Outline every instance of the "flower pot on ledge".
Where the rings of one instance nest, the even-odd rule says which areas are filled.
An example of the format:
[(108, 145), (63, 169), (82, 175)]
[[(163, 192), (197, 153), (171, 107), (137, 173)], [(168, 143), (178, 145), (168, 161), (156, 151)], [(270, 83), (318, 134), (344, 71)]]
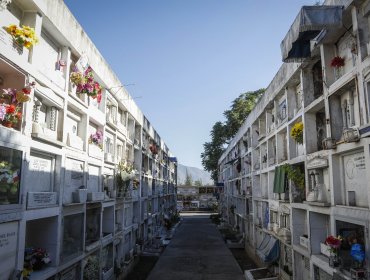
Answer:
[(332, 253), (329, 257), (329, 266), (332, 267), (339, 267), (341, 263), (341, 259), (337, 256), (339, 255), (333, 254)]
[(92, 192), (87, 194), (87, 201), (103, 201), (105, 196), (104, 194), (106, 193), (102, 192)]
[(89, 144), (89, 156), (97, 158), (102, 158), (103, 154), (103, 153), (102, 149), (98, 146), (94, 144)]
[(76, 190), (76, 191), (72, 193), (73, 201), (75, 203), (85, 203), (87, 200), (87, 191), (89, 190), (85, 189), (80, 189)]
[(324, 243), (320, 243), (320, 250), (321, 254), (326, 255), (324, 256), (330, 257), (330, 247)]
[(8, 128), (12, 128), (13, 124), (12, 122), (8, 121), (2, 121), (2, 125)]
[(300, 245), (303, 247), (308, 249), (309, 245), (309, 240), (308, 238), (304, 236), (300, 236)]
[(326, 150), (331, 149), (335, 149), (336, 147), (336, 140), (333, 138), (325, 138), (322, 142), (323, 148)]

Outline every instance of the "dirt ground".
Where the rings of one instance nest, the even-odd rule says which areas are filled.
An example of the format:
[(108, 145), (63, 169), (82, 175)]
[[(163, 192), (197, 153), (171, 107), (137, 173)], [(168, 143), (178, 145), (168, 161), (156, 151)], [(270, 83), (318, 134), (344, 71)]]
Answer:
[(234, 256), (234, 257), (238, 263), (243, 272), (243, 274), (245, 270), (249, 270), (252, 269), (257, 268), (257, 266), (253, 260), (249, 257), (244, 249), (230, 249), (230, 250)]

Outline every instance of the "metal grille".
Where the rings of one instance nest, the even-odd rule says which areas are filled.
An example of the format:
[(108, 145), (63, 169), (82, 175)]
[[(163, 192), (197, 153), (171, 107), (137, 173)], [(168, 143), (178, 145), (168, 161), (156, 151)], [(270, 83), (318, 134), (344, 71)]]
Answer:
[(314, 280), (332, 280), (333, 278), (332, 276), (318, 267), (316, 266), (314, 266)]
[(304, 267), (309, 273), (310, 269), (310, 260), (308, 258), (304, 257)]

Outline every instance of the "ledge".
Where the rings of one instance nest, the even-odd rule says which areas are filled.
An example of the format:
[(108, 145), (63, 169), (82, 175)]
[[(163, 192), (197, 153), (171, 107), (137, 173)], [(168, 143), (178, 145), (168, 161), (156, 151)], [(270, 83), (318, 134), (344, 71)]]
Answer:
[(306, 204), (314, 206), (326, 207), (330, 207), (331, 205), (331, 204), (327, 202), (311, 201), (313, 202), (303, 201), (304, 204)]
[(31, 133), (31, 137), (35, 138), (41, 141), (42, 142), (46, 142), (52, 144), (56, 146), (63, 147), (67, 146), (62, 142), (61, 141), (50, 138), (44, 134), (40, 133)]

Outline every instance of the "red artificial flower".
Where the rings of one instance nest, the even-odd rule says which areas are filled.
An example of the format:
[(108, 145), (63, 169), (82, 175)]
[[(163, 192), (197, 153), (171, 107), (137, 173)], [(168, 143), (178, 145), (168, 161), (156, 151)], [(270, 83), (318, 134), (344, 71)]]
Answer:
[(22, 90), (24, 94), (30, 94), (31, 92), (31, 88), (29, 87), (25, 87), (27, 88), (23, 88)]
[(334, 249), (338, 249), (340, 247), (341, 243), (341, 239), (333, 236), (328, 236), (325, 241), (325, 243), (329, 246)]
[(16, 117), (19, 119), (17, 120), (21, 120), (22, 116), (22, 113), (21, 112), (17, 112)]
[(344, 58), (340, 57), (341, 56), (338, 56), (334, 57), (331, 61), (330, 65), (332, 66), (330, 67), (337, 67), (335, 68), (343, 67), (344, 65)]
[(12, 104), (10, 105), (6, 108), (6, 112), (7, 114), (11, 114), (14, 113), (16, 108), (15, 105)]

